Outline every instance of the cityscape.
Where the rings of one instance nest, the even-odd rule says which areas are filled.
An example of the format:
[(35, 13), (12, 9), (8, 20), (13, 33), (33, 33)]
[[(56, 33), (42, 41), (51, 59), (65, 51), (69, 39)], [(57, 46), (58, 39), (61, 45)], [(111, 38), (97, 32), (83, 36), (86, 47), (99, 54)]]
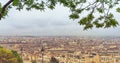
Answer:
[(118, 37), (98, 37), (100, 38), (92, 37), (86, 37), (68, 36), (42, 36), (38, 37), (32, 36), (12, 36), (2, 37), (1, 35), (0, 40), (0, 46), (1, 46), (8, 49), (17, 51), (19, 53), (23, 60), (23, 63), (31, 63), (32, 60), (36, 61), (36, 63), (49, 63), (51, 58), (52, 57), (56, 58), (59, 62), (60, 63), (120, 63), (120, 38)]
[(120, 63), (120, 18), (119, 20), (120, 12), (120, 0), (0, 0), (0, 63)]

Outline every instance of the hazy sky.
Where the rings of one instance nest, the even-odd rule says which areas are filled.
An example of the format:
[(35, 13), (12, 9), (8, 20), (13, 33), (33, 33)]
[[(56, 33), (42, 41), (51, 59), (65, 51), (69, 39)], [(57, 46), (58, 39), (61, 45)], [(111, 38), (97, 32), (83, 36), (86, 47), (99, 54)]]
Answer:
[[(57, 5), (56, 9), (52, 10), (48, 10), (48, 8), (45, 12), (35, 11), (37, 10), (27, 11), (24, 10), (20, 11), (20, 12), (14, 9), (10, 10), (10, 11), (7, 17), (6, 18), (1, 20), (0, 23), (0, 35), (10, 36), (10, 35), (14, 36), (18, 35), (17, 36), (21, 35), (19, 36), (67, 36), (71, 35), (76, 36), (120, 36), (120, 26), (115, 28), (103, 29), (96, 29), (96, 28), (89, 30), (83, 31), (83, 27), (78, 24), (77, 21), (72, 21), (74, 20), (69, 19), (69, 17), (68, 17), (70, 13), (69, 9), (66, 8), (59, 5)], [(118, 18), (117, 14), (116, 17)]]

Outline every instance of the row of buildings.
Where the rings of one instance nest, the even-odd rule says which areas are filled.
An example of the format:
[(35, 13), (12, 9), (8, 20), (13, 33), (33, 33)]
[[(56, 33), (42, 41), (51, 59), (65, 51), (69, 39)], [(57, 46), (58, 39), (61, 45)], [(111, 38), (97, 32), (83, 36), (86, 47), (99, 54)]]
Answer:
[[(44, 63), (49, 63), (52, 56), (59, 60), (60, 63), (120, 63), (120, 39), (116, 38), (92, 38), (76, 37), (0, 37), (0, 46), (2, 46), (6, 48), (18, 51), (21, 55), (24, 61), (24, 63), (31, 63), (31, 60), (35, 60), (39, 63), (43, 62), (42, 61), (42, 55), (44, 59)], [(43, 56), (42, 54), (41, 49), (43, 46), (45, 50)]]

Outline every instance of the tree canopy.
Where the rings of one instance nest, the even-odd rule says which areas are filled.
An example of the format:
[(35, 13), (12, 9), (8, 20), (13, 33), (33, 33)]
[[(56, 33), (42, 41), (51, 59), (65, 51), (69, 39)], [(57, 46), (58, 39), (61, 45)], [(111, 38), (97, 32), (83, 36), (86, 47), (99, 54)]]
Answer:
[(0, 63), (23, 63), (21, 58), (17, 52), (12, 50), (10, 50), (0, 47)]
[[(104, 28), (115, 27), (119, 25), (119, 24), (115, 17), (113, 16), (115, 16), (114, 12), (116, 12), (116, 14), (119, 14), (120, 13), (120, 9), (119, 4), (120, 4), (120, 0), (8, 0), (5, 4), (1, 3), (0, 4), (0, 20), (1, 18), (5, 18), (5, 17), (8, 13), (11, 8), (15, 7), (17, 11), (18, 9), (19, 11), (23, 9), (25, 9), (29, 11), (33, 9), (39, 10), (41, 11), (45, 11), (46, 8), (48, 8), (52, 10), (55, 9), (56, 5), (59, 4), (64, 6), (65, 7), (69, 8), (71, 12), (71, 15), (69, 15), (69, 18), (74, 20), (77, 19), (79, 24), (84, 26), (84, 30), (89, 29), (94, 27), (99, 28)], [(86, 14), (84, 17), (83, 13)]]

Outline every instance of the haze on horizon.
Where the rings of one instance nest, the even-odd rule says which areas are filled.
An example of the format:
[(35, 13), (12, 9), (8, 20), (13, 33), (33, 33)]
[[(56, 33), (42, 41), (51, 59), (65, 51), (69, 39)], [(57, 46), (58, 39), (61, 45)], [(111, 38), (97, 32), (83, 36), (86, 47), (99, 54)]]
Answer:
[[(46, 9), (45, 12), (37, 11), (36, 10), (28, 11), (24, 10), (20, 11), (14, 9), (10, 10), (10, 11), (7, 17), (6, 18), (1, 20), (0, 23), (0, 35), (5, 36), (120, 36), (120, 26), (119, 26), (115, 28), (102, 29), (102, 28), (99, 29), (95, 28), (83, 31), (83, 26), (80, 26), (77, 22), (77, 20), (73, 21), (74, 20), (69, 19), (70, 12), (69, 9), (59, 5), (57, 5), (57, 6), (54, 10)], [(119, 21), (119, 18), (116, 14), (116, 17)]]

